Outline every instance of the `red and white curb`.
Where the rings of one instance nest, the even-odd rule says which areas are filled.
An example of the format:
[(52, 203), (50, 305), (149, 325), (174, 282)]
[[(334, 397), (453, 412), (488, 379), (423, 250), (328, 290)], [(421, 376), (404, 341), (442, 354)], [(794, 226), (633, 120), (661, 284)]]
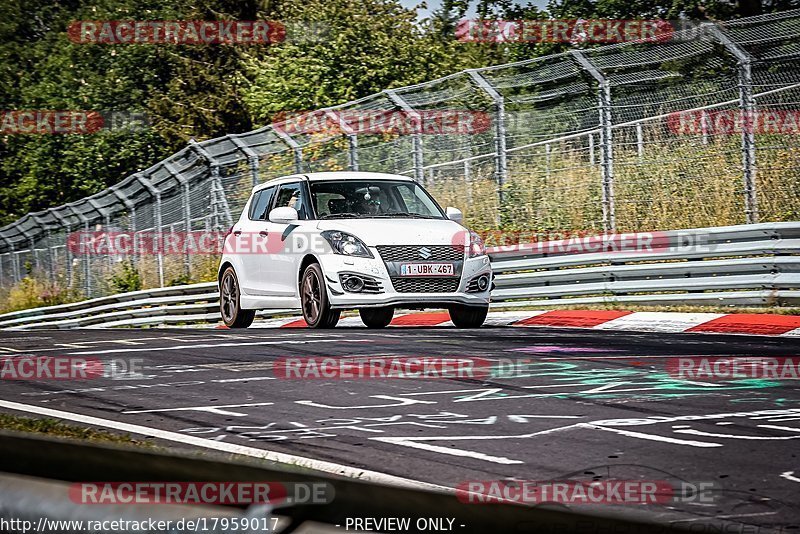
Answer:
[[(517, 311), (491, 312), (485, 321), (486, 326), (535, 327), (571, 327), (601, 330), (673, 333), (717, 333), (800, 337), (800, 316), (768, 314), (739, 314), (652, 312), (637, 312), (610, 310), (542, 310), (538, 311)], [(420, 312), (395, 316), (389, 327), (453, 327), (447, 312)], [(302, 317), (258, 320), (250, 328), (305, 328), (306, 324)], [(364, 327), (358, 316), (341, 318), (337, 327)]]

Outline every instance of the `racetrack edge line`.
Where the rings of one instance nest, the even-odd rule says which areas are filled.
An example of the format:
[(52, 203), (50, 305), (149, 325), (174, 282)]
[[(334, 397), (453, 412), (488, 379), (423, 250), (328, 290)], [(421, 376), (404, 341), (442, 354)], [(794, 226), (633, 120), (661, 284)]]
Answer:
[(369, 470), (356, 468), (340, 464), (246, 446), (220, 442), (129, 423), (124, 423), (96, 417), (4, 400), (0, 400), (0, 408), (41, 415), (147, 436), (196, 446), (228, 453), (253, 457), (285, 464), (295, 465), (315, 470), (365, 481), (387, 484), (393, 486), (449, 493), (456, 492), (453, 488), (414, 480)]

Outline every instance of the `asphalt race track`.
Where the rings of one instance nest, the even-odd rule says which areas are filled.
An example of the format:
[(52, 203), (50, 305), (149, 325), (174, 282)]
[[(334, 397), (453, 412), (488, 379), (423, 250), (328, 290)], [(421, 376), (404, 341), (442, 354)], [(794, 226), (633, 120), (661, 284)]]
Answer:
[[(608, 478), (714, 482), (714, 502), (685, 502), (613, 509), (618, 513), (641, 514), (667, 522), (699, 526), (716, 522), (737, 526), (724, 532), (769, 532), (752, 526), (783, 528), (800, 524), (800, 381), (756, 379), (686, 381), (667, 373), (667, 361), (678, 356), (796, 356), (800, 351), (800, 338), (618, 332), (544, 328), (486, 328), (478, 330), (443, 328), (396, 328), (377, 332), (360, 329), (313, 331), (290, 329), (232, 331), (181, 329), (0, 332), (0, 355), (81, 356), (141, 364), (144, 375), (77, 381), (4, 381), (0, 394), (2, 411), (44, 415), (53, 410), (104, 419), (111, 425), (132, 424), (169, 432), (154, 435), (177, 447), (176, 439), (200, 439), (210, 447), (224, 444), (260, 449), (338, 464), (353, 477), (362, 470), (448, 487), (470, 480), (601, 480)], [(325, 380), (279, 378), (272, 365), (278, 358), (311, 356), (474, 357), (517, 365), (509, 376), (489, 375), (476, 378)], [(206, 446), (195, 440), (183, 446)]]

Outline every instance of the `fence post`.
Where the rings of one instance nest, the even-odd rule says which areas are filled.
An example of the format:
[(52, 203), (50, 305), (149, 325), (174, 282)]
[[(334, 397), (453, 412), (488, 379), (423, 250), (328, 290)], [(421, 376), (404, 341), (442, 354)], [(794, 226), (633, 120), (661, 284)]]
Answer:
[[(84, 233), (78, 243), (78, 247), (79, 253), (83, 255), (84, 273), (84, 289), (86, 294), (86, 298), (90, 298), (91, 284), (89, 277), (90, 272), (89, 259), (89, 255), (87, 251), (87, 247), (84, 246), (84, 239), (88, 238), (89, 219), (81, 212), (76, 209), (73, 205), (67, 204), (66, 206), (83, 224), (83, 229)], [(73, 272), (71, 267), (70, 274), (72, 277)], [(70, 280), (70, 286), (72, 286), (72, 280)]]
[[(83, 264), (84, 268), (84, 287), (86, 294), (86, 298), (89, 299), (92, 297), (91, 273), (90, 256), (89, 252), (84, 247), (84, 260)], [(82, 214), (85, 236), (89, 236), (89, 219)]]
[(610, 83), (602, 73), (578, 50), (570, 51), (578, 64), (588, 72), (598, 83), (598, 99), (600, 134), (600, 145), (602, 184), (602, 207), (604, 231), (609, 234), (616, 230), (613, 153), (612, 138), (612, 116)]
[[(40, 218), (34, 215), (30, 215), (39, 225), (43, 230), (46, 253), (46, 258), (45, 260), (48, 264), (46, 271), (49, 279), (52, 283), (54, 280), (54, 271), (52, 250), (50, 247), (50, 236), (47, 223), (43, 222)], [(38, 259), (38, 254), (35, 254), (37, 267), (41, 269), (41, 265)], [(33, 247), (34, 240), (31, 240)]]
[[(175, 169), (173, 165), (168, 162), (164, 162), (164, 167), (175, 179), (179, 181), (182, 186), (184, 198), (183, 199), (184, 217), (185, 235), (183, 240), (178, 241), (183, 243), (184, 247), (191, 242), (189, 236), (191, 229), (191, 206), (190, 191), (188, 179), (183, 177), (181, 173)], [(190, 252), (187, 247), (184, 256), (184, 273), (188, 278), (191, 274), (190, 269)], [(253, 178), (257, 180), (257, 173)]]
[(753, 59), (749, 53), (731, 40), (725, 32), (717, 25), (713, 23), (705, 23), (705, 28), (718, 42), (736, 58), (738, 66), (739, 102), (740, 112), (742, 116), (742, 127), (741, 142), (743, 178), (745, 201), (745, 213), (746, 223), (753, 224), (759, 222), (758, 203), (756, 185), (756, 149), (754, 128), (756, 107), (753, 95), (752, 67)]
[[(221, 229), (223, 226), (219, 224), (219, 210), (218, 203), (222, 205), (226, 222), (230, 225), (233, 224), (219, 170), (220, 166), (218, 162), (211, 153), (206, 150), (204, 146), (198, 143), (192, 139), (190, 142), (191, 146), (197, 151), (199, 155), (205, 159), (209, 167), (211, 179), (211, 205), (213, 212), (214, 221), (213, 230)], [(276, 134), (279, 131), (275, 130)]]
[(154, 245), (157, 250), (157, 262), (159, 278), (159, 287), (164, 287), (164, 269), (163, 252), (161, 230), (162, 232), (162, 210), (161, 193), (149, 180), (143, 176), (144, 172), (134, 174), (137, 181), (146, 188), (155, 201), (155, 206), (154, 210), (155, 216), (155, 236)]
[(131, 254), (129, 260), (134, 268), (138, 269), (137, 246), (138, 240), (136, 234), (136, 211), (135, 204), (123, 193), (119, 190), (118, 185), (112, 185), (109, 189), (125, 206), (129, 214), (129, 230), (132, 236), (132, 243), (133, 249)]
[(252, 186), (254, 187), (259, 184), (260, 180), (259, 175), (259, 156), (254, 150), (235, 135), (225, 136), (232, 141), (245, 155), (247, 158), (252, 180)]
[(420, 130), (422, 126), (422, 119), (420, 113), (409, 105), (409, 104), (392, 89), (383, 91), (394, 104), (408, 114), (415, 122), (414, 126), (415, 132), (412, 137), (413, 153), (413, 163), (415, 180), (422, 185), (425, 182), (423, 148)]
[(340, 113), (330, 109), (326, 109), (325, 113), (328, 118), (337, 123), (348, 139), (348, 166), (351, 171), (359, 171), (358, 150), (358, 143), (357, 134)]
[(498, 201), (501, 208), (504, 201), (504, 186), (508, 177), (507, 148), (507, 141), (505, 121), (505, 105), (504, 98), (478, 70), (472, 69), (466, 71), (478, 87), (488, 94), (495, 104), (495, 129), (494, 133), (495, 147), (496, 177)]
[(279, 128), (273, 128), (273, 130), (278, 137), (288, 146), (292, 149), (294, 157), (295, 174), (301, 174), (303, 171), (303, 155), (302, 148), (296, 140), (295, 140), (288, 134)]
[(12, 271), (15, 282), (16, 283), (21, 280), (18, 259), (16, 252), (15, 247), (13, 242), (9, 241), (11, 253), (12, 265)]
[(639, 162), (641, 163), (643, 159), (644, 155), (644, 147), (643, 130), (641, 122), (636, 123), (637, 150), (637, 154)]
[[(70, 224), (60, 215), (59, 215), (56, 209), (50, 207), (47, 211), (58, 221), (65, 232), (65, 247), (66, 273), (68, 286), (71, 290), (72, 284), (71, 259), (71, 252), (69, 249), (69, 242)], [(53, 268), (53, 277), (55, 281), (55, 264)], [(55, 257), (51, 251), (51, 256), (55, 262)], [(56, 247), (51, 245), (51, 250)]]
[[(4, 263), (0, 256), (0, 286), (5, 287), (5, 280)], [(7, 238), (1, 235), (0, 234), (0, 239), (2, 239), (10, 250), (9, 256), (13, 261), (13, 245), (11, 241)], [(14, 280), (13, 267), (12, 263), (12, 274), (11, 272), (12, 282), (10, 285), (17, 282)]]

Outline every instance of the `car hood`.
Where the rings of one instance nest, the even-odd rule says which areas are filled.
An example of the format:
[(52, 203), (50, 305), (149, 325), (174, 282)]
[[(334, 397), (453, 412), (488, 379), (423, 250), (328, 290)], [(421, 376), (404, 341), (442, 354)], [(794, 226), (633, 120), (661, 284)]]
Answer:
[(452, 244), (462, 235), (466, 228), (451, 220), (443, 219), (355, 219), (323, 220), (318, 222), (317, 229), (322, 230), (337, 230), (351, 234), (362, 240), (367, 246), (388, 245), (435, 245)]

